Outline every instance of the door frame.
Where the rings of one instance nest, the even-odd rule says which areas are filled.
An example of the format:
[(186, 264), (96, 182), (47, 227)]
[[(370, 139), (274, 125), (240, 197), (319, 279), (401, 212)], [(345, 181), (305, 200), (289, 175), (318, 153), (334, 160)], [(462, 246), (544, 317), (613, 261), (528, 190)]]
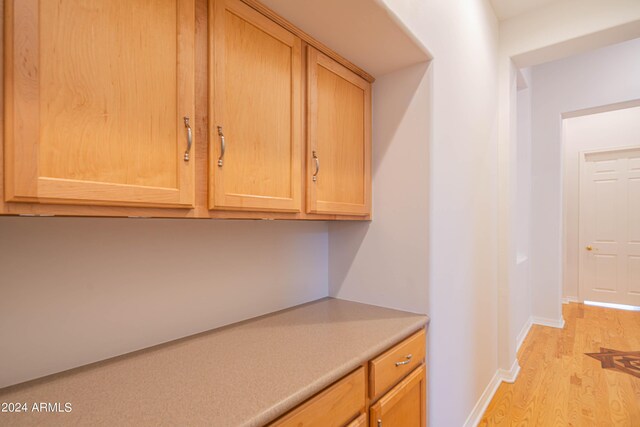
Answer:
[[(587, 172), (586, 170), (587, 156), (595, 154), (617, 153), (627, 151), (635, 151), (640, 150), (640, 145), (634, 146), (624, 146), (602, 149), (579, 151), (579, 175), (578, 220), (579, 224), (578, 239), (578, 247), (579, 249), (585, 246), (587, 242), (583, 241), (583, 235), (584, 219), (582, 214), (583, 210), (583, 192), (585, 191), (583, 184)], [(581, 250), (578, 260), (578, 276), (577, 296), (578, 302), (582, 303), (585, 301), (583, 287), (584, 280), (581, 268), (584, 262), (584, 254)], [(565, 252), (563, 249), (563, 259)]]

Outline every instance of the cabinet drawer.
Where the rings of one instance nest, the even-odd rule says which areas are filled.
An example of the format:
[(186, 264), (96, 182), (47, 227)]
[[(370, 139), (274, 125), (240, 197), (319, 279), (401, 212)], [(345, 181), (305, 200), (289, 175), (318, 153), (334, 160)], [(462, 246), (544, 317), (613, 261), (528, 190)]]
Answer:
[(426, 369), (424, 365), (421, 365), (387, 393), (375, 404), (370, 407), (370, 426), (397, 427), (426, 427)]
[(365, 408), (365, 380), (364, 367), (360, 368), (339, 381), (272, 424), (271, 426), (286, 427), (292, 426), (299, 427), (336, 427), (343, 426)]
[(370, 362), (370, 396), (373, 400), (378, 397), (387, 390), (412, 371), (415, 367), (419, 366), (425, 357), (426, 345), (426, 334), (425, 330), (421, 330), (390, 349)]

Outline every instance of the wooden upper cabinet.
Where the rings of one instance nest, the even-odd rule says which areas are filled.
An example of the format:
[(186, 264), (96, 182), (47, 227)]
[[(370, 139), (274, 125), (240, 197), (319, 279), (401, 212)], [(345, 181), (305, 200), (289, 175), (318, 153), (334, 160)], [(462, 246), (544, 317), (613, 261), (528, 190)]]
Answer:
[(308, 124), (307, 169), (307, 212), (314, 213), (353, 215), (369, 215), (371, 211), (371, 87), (370, 83), (326, 55), (310, 47), (308, 51), (308, 67), (307, 120)]
[(209, 208), (217, 209), (298, 212), (302, 209), (301, 191), (302, 135), (301, 94), (302, 64), (301, 39), (239, 0), (210, 0), (210, 74), (210, 119)]
[(5, 201), (128, 206), (189, 207), (194, 205), (195, 165), (193, 159), (185, 160), (189, 136), (184, 117), (189, 117), (189, 125), (194, 127), (194, 37), (195, 15), (194, 0), (5, 0)]
[(305, 219), (370, 219), (371, 207), (371, 87), (372, 77), (255, 0), (0, 0), (4, 8), (4, 30), (1, 35), (4, 48), (4, 137), (0, 147), (0, 214)]

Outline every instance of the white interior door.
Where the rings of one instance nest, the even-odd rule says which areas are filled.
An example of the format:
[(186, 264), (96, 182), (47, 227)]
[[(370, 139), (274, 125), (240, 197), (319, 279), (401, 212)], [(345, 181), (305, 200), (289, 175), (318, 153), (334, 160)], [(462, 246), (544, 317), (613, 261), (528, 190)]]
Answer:
[(602, 152), (584, 153), (581, 158), (580, 207), (580, 240), (581, 252), (579, 270), (580, 298), (584, 300), (640, 306), (640, 148)]

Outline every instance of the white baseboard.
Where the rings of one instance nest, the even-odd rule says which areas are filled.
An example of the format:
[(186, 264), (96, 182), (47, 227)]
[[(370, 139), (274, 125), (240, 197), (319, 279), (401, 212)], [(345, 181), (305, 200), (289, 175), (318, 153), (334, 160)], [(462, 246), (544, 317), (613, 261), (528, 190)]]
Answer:
[[(501, 383), (504, 382), (511, 383), (515, 382), (520, 371), (520, 366), (516, 358), (509, 370), (499, 368), (483, 392), (464, 424), (463, 427), (476, 427), (480, 422), (487, 408)], [(532, 316), (531, 315), (517, 337), (516, 351), (518, 350), (527, 336), (533, 324), (558, 328), (563, 328), (565, 323), (564, 319), (559, 320)]]
[(532, 323), (538, 325), (551, 327), (563, 329), (564, 328), (565, 322), (563, 318), (559, 319), (552, 319), (533, 316), (532, 317)]
[(575, 296), (568, 296), (562, 298), (562, 304), (577, 303), (581, 301)]
[(498, 369), (480, 397), (464, 424), (463, 427), (477, 427), (481, 420), (487, 408), (499, 387), (502, 382), (514, 383), (520, 371), (520, 367), (517, 359), (516, 359), (509, 370), (502, 369)]
[(497, 370), (500, 374), (502, 381), (509, 383), (514, 383), (516, 380), (520, 371), (520, 366), (517, 357), (509, 370), (501, 369)]
[(480, 397), (464, 424), (463, 427), (476, 427), (480, 422), (488, 406), (502, 381), (500, 369), (498, 369)]
[(534, 317), (530, 316), (520, 332), (517, 337), (516, 348), (516, 353), (520, 348), (523, 342), (526, 338), (534, 322), (533, 323), (533, 318)]

